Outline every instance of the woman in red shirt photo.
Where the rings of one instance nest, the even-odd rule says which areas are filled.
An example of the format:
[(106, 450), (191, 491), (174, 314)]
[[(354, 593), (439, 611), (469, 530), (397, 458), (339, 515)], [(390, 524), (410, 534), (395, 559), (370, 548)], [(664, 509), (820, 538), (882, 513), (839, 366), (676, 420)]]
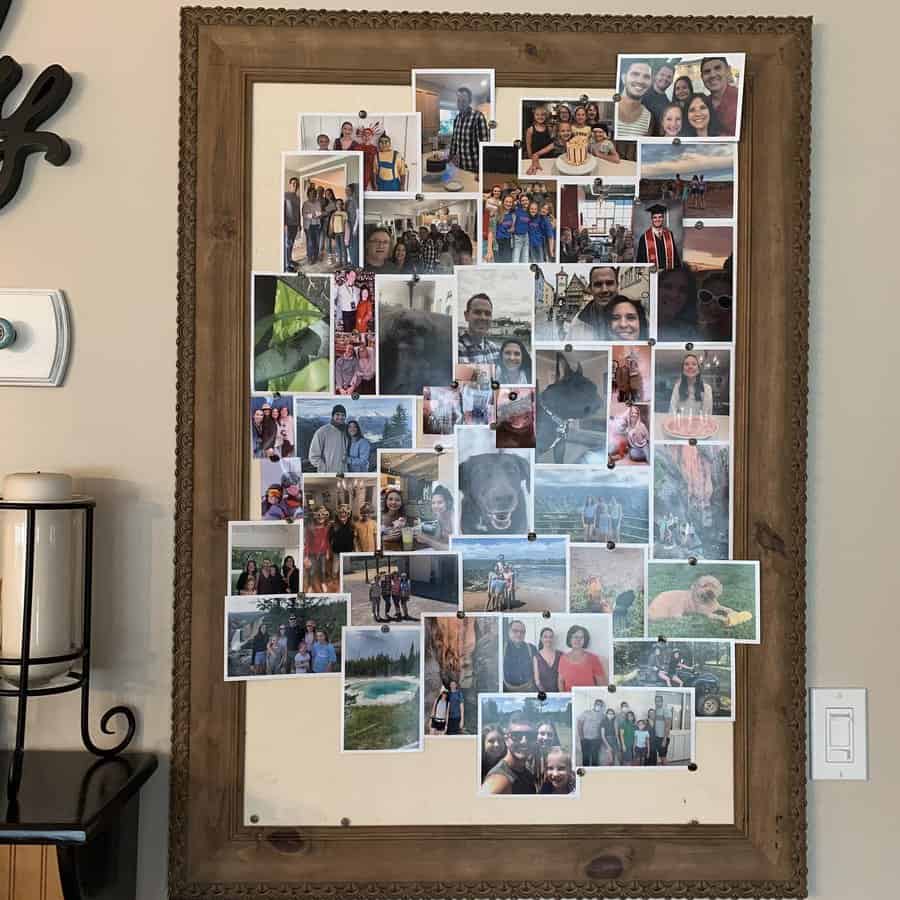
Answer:
[(566, 645), (570, 648), (569, 652), (564, 654), (559, 661), (558, 671), (559, 691), (568, 692), (572, 687), (589, 686), (606, 686), (608, 682), (607, 672), (599, 656), (586, 650), (590, 643), (589, 631), (581, 625), (574, 625), (569, 628), (566, 638)]

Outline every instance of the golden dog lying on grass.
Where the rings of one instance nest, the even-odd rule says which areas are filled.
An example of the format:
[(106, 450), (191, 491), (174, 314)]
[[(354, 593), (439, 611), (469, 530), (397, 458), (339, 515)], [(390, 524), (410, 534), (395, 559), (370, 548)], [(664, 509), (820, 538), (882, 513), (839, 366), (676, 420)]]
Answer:
[(690, 614), (698, 614), (719, 622), (729, 628), (752, 619), (752, 614), (747, 611), (737, 611), (721, 604), (720, 599), (724, 591), (721, 581), (711, 575), (703, 575), (696, 579), (689, 590), (672, 590), (663, 592), (652, 599), (647, 613), (650, 620), (674, 619)]

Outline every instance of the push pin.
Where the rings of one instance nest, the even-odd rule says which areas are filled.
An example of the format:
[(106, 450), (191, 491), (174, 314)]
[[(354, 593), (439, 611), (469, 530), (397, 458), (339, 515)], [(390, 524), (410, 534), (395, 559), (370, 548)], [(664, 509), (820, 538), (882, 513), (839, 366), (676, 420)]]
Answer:
[(490, 130), (496, 130), (498, 127), (496, 120), (490, 120), (487, 124)]
[(576, 769), (576, 774), (581, 777), (585, 775), (585, 769), (582, 767), (580, 767)]
[(518, 397), (518, 393), (515, 391), (511, 391), (509, 394), (509, 400), (511, 401), (515, 401)]
[(686, 350), (690, 351), (694, 349), (694, 345), (693, 342), (688, 341), (690, 342), (686, 342), (685, 347)]
[(491, 422), (489, 425), (489, 430), (497, 431), (498, 425), (496, 422)]
[(450, 387), (455, 390), (459, 388), (459, 383), (457, 380), (453, 380), (450, 384)]
[(273, 393), (273, 399), (281, 399), (282, 396), (280, 392), (278, 391), (277, 391)]
[(657, 639), (659, 643), (665, 643), (667, 642), (667, 638), (663, 635), (659, 635)]
[(633, 201), (633, 205), (636, 206), (640, 206), (642, 202), (640, 197), (636, 196)]
[(374, 551), (374, 555), (377, 559), (381, 559), (383, 556), (383, 550), (380, 548), (376, 548)]
[(620, 93), (615, 93), (612, 97), (612, 101), (615, 103), (619, 103), (621, 101), (622, 97)]
[(615, 461), (613, 459), (609, 459), (607, 464), (607, 468), (610, 470), (614, 469), (616, 465)]
[(527, 539), (532, 542), (536, 540), (537, 536), (535, 532), (532, 531), (527, 534)]
[(697, 229), (702, 229), (704, 228), (704, 224), (703, 220), (698, 220), (697, 222), (696, 220), (694, 227)]
[(444, 448), (442, 444), (439, 444), (435, 445), (434, 449), (437, 454), (441, 454), (443, 452)]
[(698, 562), (698, 560), (696, 556), (690, 556), (687, 561), (688, 561), (688, 564), (692, 566), (696, 566)]
[(260, 819), (259, 815), (255, 814), (250, 815), (250, 820), (251, 824), (256, 824), (258, 823)]
[(365, 110), (360, 110), (358, 114), (359, 119), (363, 119), (367, 118), (367, 111)]
[(694, 437), (692, 437), (688, 439), (688, 444), (691, 446), (697, 446), (697, 439)]
[(545, 702), (547, 698), (547, 694), (543, 691), (539, 691), (537, 695), (537, 699), (541, 702)]
[(411, 280), (413, 284), (416, 284), (421, 280), (419, 275), (418, 272), (413, 272), (413, 274)]
[(651, 264), (649, 268), (650, 275), (651, 274), (657, 274), (659, 270), (657, 265), (655, 264)]
[(608, 692), (611, 693), (615, 693), (617, 689), (615, 684), (609, 684), (607, 687)]
[(571, 343), (567, 343), (564, 348), (564, 351), (568, 353), (572, 352), (573, 348)]
[(681, 144), (681, 140), (680, 137), (674, 137), (672, 141), (672, 145), (677, 146)]
[(499, 390), (500, 386), (499, 382), (495, 380), (491, 380), (491, 389), (495, 391)]
[(516, 139), (513, 143), (514, 148), (517, 149), (521, 149), (522, 143), (521, 139)]
[(691, 762), (687, 767), (689, 771), (694, 772), (698, 770), (698, 766), (695, 762)]
[(610, 540), (606, 542), (606, 548), (609, 550), (614, 550), (616, 546), (616, 542), (612, 540)]
[(389, 633), (391, 627), (387, 624), (382, 624), (381, 627), (381, 632), (385, 634)]
[(415, 195), (415, 200), (420, 201), (424, 200), (424, 195), (421, 193), (419, 193)]
[(539, 266), (535, 263), (531, 263), (529, 268), (531, 272), (537, 274), (539, 271)]
[(342, 827), (349, 827), (351, 823), (350, 819), (348, 817), (345, 817), (341, 818), (340, 823)]
[(342, 479), (345, 477), (345, 473), (343, 472), (339, 472), (335, 474), (338, 479)]
[(464, 619), (466, 614), (464, 610), (458, 610), (456, 614), (457, 618), (460, 619)]
[(652, 347), (656, 345), (657, 341), (655, 338), (651, 338), (648, 340), (648, 344), (651, 348)]
[(351, 396), (351, 397), (354, 401), (358, 401), (360, 399), (360, 395), (358, 392), (354, 392)]
[(582, 94), (580, 97), (580, 102), (582, 105), (586, 105), (589, 101), (589, 96), (586, 94)]
[(634, 405), (632, 400), (628, 399), (630, 400), (626, 400), (625, 403), (626, 407), (630, 407)]
[(549, 609), (545, 609), (542, 614), (544, 618), (549, 619), (551, 616), (551, 612)]

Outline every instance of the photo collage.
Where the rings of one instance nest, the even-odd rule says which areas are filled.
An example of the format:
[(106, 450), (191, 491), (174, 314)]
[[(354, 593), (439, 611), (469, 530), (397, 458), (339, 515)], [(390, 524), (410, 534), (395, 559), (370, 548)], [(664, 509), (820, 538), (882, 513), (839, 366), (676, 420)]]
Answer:
[(696, 768), (700, 722), (735, 721), (734, 646), (761, 643), (759, 562), (733, 559), (733, 474), (735, 415), (737, 161), (745, 56), (730, 54), (620, 55), (616, 86), (595, 96), (528, 90), (518, 99), (517, 140), (495, 141), (497, 100), (493, 70), (424, 69), (411, 71), (409, 107), (385, 112), (297, 112), (297, 146), (282, 153), (281, 271), (253, 271), (249, 405), (251, 521), (230, 522), (224, 660), (227, 680), (340, 678), (341, 753), (426, 752), (433, 740), (469, 740), (475, 760), (474, 791), (486, 796), (580, 796), (580, 780), (598, 768)]

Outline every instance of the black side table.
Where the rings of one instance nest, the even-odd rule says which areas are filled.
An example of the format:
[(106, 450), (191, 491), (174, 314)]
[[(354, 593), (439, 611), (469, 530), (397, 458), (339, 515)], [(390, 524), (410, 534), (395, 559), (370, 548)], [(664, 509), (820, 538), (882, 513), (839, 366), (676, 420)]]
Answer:
[[(154, 754), (132, 753), (109, 759), (100, 759), (85, 751), (58, 751), (26, 750), (21, 784), (16, 796), (9, 796), (5, 780), (0, 780), (3, 818), (0, 822), (0, 844), (56, 845), (64, 900), (134, 900), (136, 894), (139, 794), (141, 788), (157, 768), (157, 760)], [(12, 752), (0, 752), (0, 771), (8, 770)]]

